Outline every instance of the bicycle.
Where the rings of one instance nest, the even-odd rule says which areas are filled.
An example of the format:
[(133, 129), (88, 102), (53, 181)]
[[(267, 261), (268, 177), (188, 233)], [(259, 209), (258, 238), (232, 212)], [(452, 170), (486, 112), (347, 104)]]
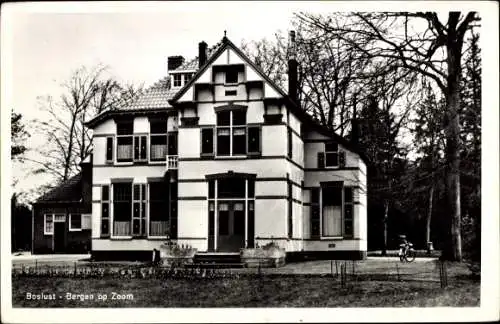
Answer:
[(409, 242), (401, 244), (400, 243), (400, 248), (399, 253), (400, 261), (403, 262), (405, 261), (410, 263), (414, 261), (416, 256), (416, 253), (413, 247), (413, 244)]

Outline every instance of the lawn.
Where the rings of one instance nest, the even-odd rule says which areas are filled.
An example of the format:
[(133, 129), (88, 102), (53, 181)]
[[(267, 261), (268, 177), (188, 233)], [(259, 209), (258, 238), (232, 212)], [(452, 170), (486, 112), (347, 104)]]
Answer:
[[(479, 306), (480, 283), (466, 278), (452, 278), (447, 288), (441, 289), (438, 282), (413, 280), (401, 281), (385, 281), (371, 280), (367, 277), (348, 282), (345, 288), (341, 287), (339, 280), (327, 276), (309, 275), (273, 275), (269, 274), (261, 277), (244, 277), (236, 279), (165, 280), (155, 279), (131, 279), (125, 280), (117, 278), (95, 279), (46, 278), (42, 277), (13, 277), (13, 307), (20, 307), (388, 307), (420, 307), (447, 306), (451, 307), (470, 306)], [(54, 294), (56, 300), (26, 300), (27, 292), (34, 294)], [(94, 300), (66, 299), (67, 293), (93, 296)], [(113, 293), (123, 298), (112, 300)], [(102, 296), (107, 296), (107, 300), (102, 300)]]

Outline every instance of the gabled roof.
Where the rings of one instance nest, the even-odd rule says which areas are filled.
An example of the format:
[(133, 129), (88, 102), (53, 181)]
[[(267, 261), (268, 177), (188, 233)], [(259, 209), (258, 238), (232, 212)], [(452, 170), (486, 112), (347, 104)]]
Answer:
[(59, 203), (78, 202), (82, 202), (82, 184), (83, 178), (81, 172), (67, 180), (58, 186), (52, 189), (46, 193), (39, 197), (35, 203)]
[(225, 36), (224, 36), (221, 41), (215, 46), (206, 62), (195, 74), (190, 81), (179, 90), (169, 102), (173, 105), (196, 81), (209, 67), (224, 51), (228, 47), (233, 50), (245, 61), (271, 86), (282, 96), (288, 108), (290, 108), (301, 121), (313, 127), (313, 129), (326, 136), (332, 138), (346, 148), (356, 153), (367, 163), (368, 161), (362, 152), (350, 142), (327, 127), (321, 124), (310, 115), (307, 113), (295, 102), (274, 82), (244, 53), (232, 42)]
[(190, 81), (181, 88), (174, 96), (169, 102), (172, 104), (180, 98), (208, 68), (224, 51), (225, 49), (229, 47), (233, 50), (240, 56), (250, 65), (254, 68), (257, 73), (265, 80), (282, 96), (289, 99), (288, 95), (267, 76), (253, 61), (249, 59), (247, 55), (242, 52), (238, 47), (225, 36), (221, 40), (215, 47), (214, 45), (215, 50), (213, 50), (211, 55), (207, 59), (206, 63), (197, 71)]

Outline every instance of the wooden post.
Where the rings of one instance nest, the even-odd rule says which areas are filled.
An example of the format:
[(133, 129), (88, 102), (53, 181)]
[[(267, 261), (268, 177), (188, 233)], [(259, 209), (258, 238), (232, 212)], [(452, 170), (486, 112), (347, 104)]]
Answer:
[(35, 274), (37, 274), (37, 260), (35, 260)]
[(336, 274), (337, 278), (339, 274), (338, 269), (338, 264), (337, 260), (335, 260)]
[(331, 260), (331, 275), (333, 278), (333, 260)]

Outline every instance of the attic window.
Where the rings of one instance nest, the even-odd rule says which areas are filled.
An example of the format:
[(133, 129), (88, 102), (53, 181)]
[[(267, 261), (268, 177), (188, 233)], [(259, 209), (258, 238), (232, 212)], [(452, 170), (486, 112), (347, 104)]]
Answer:
[(236, 96), (237, 94), (237, 90), (226, 90), (225, 92), (225, 96)]
[(182, 85), (182, 74), (174, 74), (173, 77), (173, 86), (176, 87), (181, 87)]
[(238, 72), (233, 70), (229, 71), (226, 71), (225, 76), (225, 83), (227, 84), (231, 84), (238, 83)]
[(184, 75), (184, 83), (187, 84), (192, 78), (193, 74), (192, 73), (188, 73)]

